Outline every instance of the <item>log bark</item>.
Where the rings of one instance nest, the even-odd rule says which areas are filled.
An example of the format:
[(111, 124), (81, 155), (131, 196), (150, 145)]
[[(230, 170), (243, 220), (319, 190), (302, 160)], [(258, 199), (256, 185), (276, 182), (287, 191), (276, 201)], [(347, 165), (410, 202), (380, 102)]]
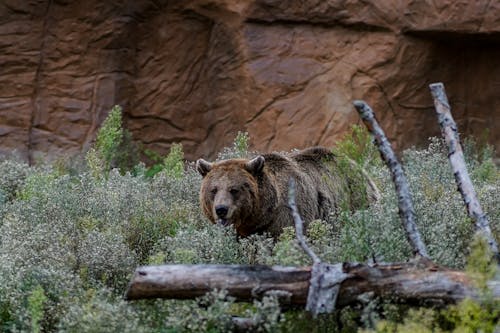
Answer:
[[(250, 301), (270, 293), (288, 295), (287, 302), (292, 305), (305, 306), (311, 277), (311, 267), (250, 266), (242, 265), (165, 265), (161, 266), (146, 266), (137, 268), (125, 294), (126, 300), (133, 300), (149, 298), (188, 299), (199, 297), (214, 289), (227, 290), (229, 296), (235, 297), (237, 301)], [(470, 280), (464, 272), (449, 270), (437, 267), (424, 257), (417, 261), (406, 263), (369, 265), (354, 263), (343, 263), (343, 270), (347, 277), (341, 284), (336, 304), (337, 308), (357, 303), (368, 297), (379, 297), (402, 303), (426, 305), (433, 304), (442, 305), (457, 302), (467, 297), (476, 298), (478, 294)], [(494, 298), (500, 299), (500, 281), (491, 281), (489, 284)]]
[(397, 192), (399, 213), (401, 220), (414, 255), (418, 255), (428, 258), (426, 247), (422, 240), (415, 221), (415, 215), (408, 183), (401, 166), (384, 132), (378, 123), (372, 110), (368, 104), (363, 101), (356, 101), (353, 103), (363, 122), (369, 131), (375, 138), (375, 143), (380, 153), (383, 160), (390, 171)]
[(201, 296), (214, 289), (227, 290), (230, 295), (240, 301), (251, 301), (255, 298), (259, 298), (272, 291), (282, 291), (291, 294), (290, 303), (295, 304), (306, 304), (310, 275), (310, 268), (285, 267), (277, 266), (270, 267), (266, 266), (228, 265), (163, 265), (161, 266), (145, 266), (137, 268), (125, 294), (125, 299), (129, 300), (149, 298), (191, 299)]
[(442, 83), (434, 83), (429, 86), (434, 100), (435, 109), (437, 114), (442, 135), (448, 146), (448, 155), (458, 188), (464, 201), (469, 217), (474, 221), (476, 230), (485, 237), (491, 250), (495, 256), (498, 262), (500, 262), (500, 257), (496, 241), (491, 231), (487, 217), (481, 207), (471, 180), (468, 173), (461, 145), (457, 126), (452, 116), (450, 106)]

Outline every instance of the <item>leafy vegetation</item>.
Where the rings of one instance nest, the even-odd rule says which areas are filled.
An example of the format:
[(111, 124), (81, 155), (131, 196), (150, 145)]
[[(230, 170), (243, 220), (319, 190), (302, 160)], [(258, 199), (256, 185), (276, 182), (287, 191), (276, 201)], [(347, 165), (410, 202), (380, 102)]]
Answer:
[[(440, 140), (434, 138), (426, 150), (407, 150), (402, 156), (413, 194), (419, 226), (433, 260), (444, 265), (469, 270), (484, 294), (479, 302), (469, 300), (445, 310), (411, 309), (375, 300), (313, 320), (303, 310), (280, 310), (276, 299), (269, 297), (253, 304), (237, 304), (223, 291), (215, 291), (198, 300), (190, 301), (156, 300), (124, 302), (122, 296), (133, 271), (137, 265), (168, 263), (212, 263), (304, 265), (311, 263), (296, 244), (293, 228), (286, 229), (277, 242), (263, 234), (238, 240), (234, 231), (209, 224), (199, 209), (198, 194), (201, 178), (190, 163), (184, 162), (181, 145), (173, 145), (169, 155), (156, 161), (160, 166), (155, 172), (139, 163), (127, 166), (118, 162), (126, 154), (123, 150), (124, 132), (121, 128), (121, 110), (115, 107), (99, 132), (96, 143), (86, 156), (86, 165), (77, 170), (54, 165), (30, 166), (14, 159), (0, 160), (0, 332), (221, 332), (233, 330), (231, 315), (253, 318), (260, 332), (304, 332), (374, 330), (379, 332), (456, 330), (461, 332), (479, 330), (486, 332), (499, 329), (498, 303), (491, 299), (484, 281), (498, 276), (481, 241), (471, 242), (473, 231), (449, 168), (444, 147)], [(336, 150), (362, 166), (381, 190), (381, 199), (363, 210), (336, 212), (330, 222), (314, 221), (308, 229), (308, 241), (322, 259), (329, 262), (379, 260), (390, 261), (407, 260), (411, 254), (399, 222), (394, 191), (389, 175), (378, 159), (366, 133), (358, 127)], [(467, 147), (469, 167), (483, 208), (488, 214), (496, 237), (500, 241), (500, 172), (492, 162), (491, 149), (476, 150), (471, 142)], [(224, 150), (218, 158), (248, 157), (248, 134), (239, 133), (233, 147)]]
[(369, 204), (369, 200), (367, 200), (366, 193), (370, 193), (369, 197), (375, 196), (375, 190), (367, 188), (366, 178), (374, 179), (371, 170), (378, 170), (384, 167), (376, 146), (373, 144), (371, 135), (365, 129), (358, 125), (354, 125), (341, 141), (339, 141), (333, 151), (337, 158), (336, 169), (332, 171), (345, 175), (350, 179), (349, 188), (351, 199), (341, 205), (347, 212), (352, 206), (366, 208)]
[(417, 309), (410, 309), (403, 320), (395, 321), (381, 320), (375, 324), (374, 332), (445, 332), (449, 331), (458, 332), (497, 332), (499, 328), (500, 314), (500, 301), (492, 298), (491, 292), (488, 288), (486, 282), (492, 279), (499, 273), (497, 265), (490, 251), (485, 239), (476, 236), (473, 241), (471, 247), (471, 253), (468, 258), (467, 271), (480, 291), (479, 301), (466, 299), (455, 305), (445, 309), (436, 310), (423, 308)]
[(153, 161), (157, 163), (148, 168), (143, 172), (145, 176), (152, 177), (160, 172), (164, 172), (166, 176), (179, 179), (183, 177), (184, 171), (184, 154), (182, 149), (182, 145), (174, 143), (171, 147), (168, 155), (164, 158), (155, 152), (150, 150), (146, 150), (146, 155)]
[(131, 168), (138, 163), (138, 157), (137, 148), (132, 142), (131, 135), (128, 131), (123, 129), (122, 124), (122, 108), (116, 104), (112, 109), (103, 123), (97, 134), (94, 146), (87, 152), (86, 157), (87, 165), (95, 178), (105, 177), (111, 169), (116, 168), (123, 172)]
[(234, 140), (232, 147), (228, 147), (224, 148), (222, 152), (219, 154), (217, 159), (220, 160), (235, 158), (249, 158), (252, 154), (249, 150), (249, 136), (247, 132), (238, 132)]

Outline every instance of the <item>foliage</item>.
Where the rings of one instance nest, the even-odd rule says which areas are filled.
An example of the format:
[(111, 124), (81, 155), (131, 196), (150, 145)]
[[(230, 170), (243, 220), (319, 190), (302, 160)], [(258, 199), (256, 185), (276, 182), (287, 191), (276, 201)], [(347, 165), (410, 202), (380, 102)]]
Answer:
[(458, 332), (496, 332), (500, 327), (500, 300), (494, 300), (491, 296), (491, 292), (488, 288), (486, 281), (493, 279), (498, 272), (498, 267), (490, 251), (486, 241), (483, 238), (476, 236), (473, 241), (471, 247), (471, 253), (467, 260), (467, 271), (475, 282), (480, 292), (478, 300), (466, 299), (455, 305), (445, 309), (430, 309), (422, 308), (409, 310), (402, 321), (396, 321), (382, 320), (377, 322), (373, 331), (378, 332), (445, 332), (449, 331)]
[(336, 164), (332, 171), (343, 175), (343, 179), (348, 179), (348, 196), (351, 199), (340, 203), (340, 207), (344, 210), (348, 210), (352, 208), (366, 208), (369, 204), (369, 198), (376, 191), (367, 186), (367, 177), (371, 180), (375, 186), (378, 186), (375, 181), (374, 170), (379, 170), (382, 166), (382, 161), (371, 136), (365, 128), (357, 125), (354, 125), (341, 141), (339, 141), (333, 149), (333, 153), (337, 156)]
[(168, 155), (164, 160), (164, 169), (167, 177), (178, 178), (183, 177), (184, 173), (184, 156), (181, 144), (173, 144)]
[(247, 132), (238, 132), (233, 145), (234, 149), (238, 154), (241, 158), (242, 157), (246, 156), (249, 150), (249, 136)]
[(82, 332), (92, 333), (109, 332), (150, 332), (150, 330), (141, 323), (141, 316), (135, 309), (124, 301), (120, 297), (109, 294), (106, 290), (95, 291), (90, 290), (85, 294), (76, 296), (66, 299), (67, 307), (61, 315), (61, 318), (57, 325), (57, 332), (77, 333)]
[[(406, 174), (412, 194), (417, 223), (432, 260), (443, 265), (463, 269), (473, 229), (473, 225), (468, 217), (460, 194), (456, 189), (456, 185), (446, 155), (446, 150), (442, 141), (438, 139), (432, 139), (430, 145), (424, 150), (409, 150), (404, 152), (403, 159)], [(345, 247), (343, 259), (364, 260), (371, 258), (387, 261), (407, 260), (411, 254), (399, 220), (394, 189), (388, 173), (385, 169), (375, 169), (379, 174), (373, 173), (375, 178), (384, 180), (377, 182), (382, 193), (382, 198), (367, 209), (352, 213), (348, 212), (341, 214), (340, 219), (343, 226), (339, 234), (339, 247)], [(476, 190), (483, 208), (489, 215), (492, 229), (498, 239), (500, 239), (500, 208), (499, 204), (500, 181), (483, 182), (472, 179), (476, 184)], [(478, 162), (470, 167), (471, 174), (484, 164)]]
[(221, 153), (219, 154), (217, 159), (220, 160), (235, 158), (249, 158), (252, 154), (249, 150), (249, 136), (247, 132), (238, 132), (234, 140), (232, 147), (225, 147)]
[(137, 147), (133, 144), (131, 134), (122, 127), (122, 108), (116, 104), (110, 112), (102, 124), (101, 128), (98, 130), (95, 142), (92, 148), (87, 152), (86, 156), (87, 164), (91, 171), (94, 177), (98, 179), (106, 176), (109, 171), (114, 168), (118, 168), (123, 172), (137, 164), (138, 160), (138, 156)]
[[(257, 325), (256, 330), (264, 332), (292, 332), (353, 331), (361, 327), (383, 331), (402, 330), (407, 326), (415, 331), (475, 328), (487, 330), (499, 320), (494, 311), (496, 305), (485, 292), (480, 302), (466, 302), (446, 311), (410, 310), (390, 304), (368, 302), (314, 320), (301, 310), (282, 311), (276, 298), (268, 297), (254, 304), (238, 305), (223, 291), (215, 291), (195, 301), (152, 300), (128, 303), (122, 300), (123, 292), (135, 267), (142, 264), (186, 263), (309, 265), (310, 260), (299, 247), (292, 228), (287, 228), (276, 242), (267, 235), (255, 235), (239, 240), (233, 230), (210, 224), (199, 209), (198, 196), (201, 179), (191, 163), (184, 163), (181, 145), (173, 145), (169, 156), (160, 159), (161, 169), (153, 174), (147, 174), (147, 168), (141, 164), (119, 170), (118, 155), (121, 117), (115, 108), (100, 132), (93, 151), (87, 154), (87, 168), (66, 168), (59, 165), (30, 166), (12, 159), (0, 161), (0, 331), (67, 332), (220, 332), (233, 330), (232, 316), (250, 317)], [(333, 212), (330, 221), (312, 221), (307, 229), (307, 241), (322, 259), (329, 262), (380, 260), (388, 261), (407, 260), (411, 254), (399, 221), (394, 190), (388, 174), (371, 147), (369, 137), (356, 128), (348, 141), (339, 143), (337, 153), (342, 151), (366, 171), (381, 191), (381, 199), (363, 210)], [(432, 140), (428, 148), (423, 150), (411, 149), (404, 153), (403, 159), (413, 195), (420, 230), (434, 260), (442, 264), (462, 269), (466, 267), (465, 258), (472, 252), (468, 266), (491, 279), (490, 265), (481, 243), (469, 244), (473, 231), (447, 163), (445, 150), (440, 140)], [(500, 180), (498, 168), (491, 162), (491, 155), (466, 148), (476, 155), (468, 158), (468, 164), (481, 202), (490, 219), (492, 229), (498, 239), (500, 232)], [(240, 132), (231, 148), (225, 149), (218, 158), (248, 157), (248, 135)]]
[(101, 154), (106, 163), (108, 163), (107, 170), (111, 166), (109, 165), (117, 153), (118, 148), (121, 143), (123, 135), (122, 120), (122, 108), (116, 104), (112, 109), (103, 123), (97, 134), (95, 145), (95, 149)]
[(93, 149), (92, 147), (87, 154), (87, 161), (96, 178), (100, 177), (101, 174), (109, 171), (110, 170), (118, 152), (118, 148), (122, 142), (123, 133), (122, 122), (122, 110), (120, 106), (114, 106), (103, 123), (97, 134), (97, 135)]
[(147, 158), (153, 162), (152, 165), (147, 168), (143, 165), (137, 166), (138, 169), (143, 172), (138, 172), (138, 174), (143, 174), (148, 177), (152, 177), (158, 173), (163, 170), (164, 166), (163, 163), (163, 159), (161, 155), (155, 151), (149, 149), (145, 149), (143, 153)]
[(17, 192), (23, 185), (29, 172), (29, 166), (25, 163), (18, 161), (14, 159), (7, 159), (0, 161), (0, 175), (2, 175), (0, 178), (0, 205), (15, 198)]
[(164, 158), (155, 152), (150, 150), (146, 150), (145, 153), (148, 157), (156, 163), (150, 167), (145, 170), (144, 175), (148, 177), (152, 177), (160, 172), (164, 172), (167, 176), (175, 178), (179, 178), (183, 177), (184, 173), (184, 155), (182, 145), (174, 143), (171, 147), (168, 155)]
[(494, 300), (488, 287), (487, 282), (494, 279), (496, 275), (500, 274), (497, 264), (485, 238), (476, 235), (471, 245), (471, 252), (467, 259), (467, 272), (475, 284), (479, 291), (479, 300), (466, 299), (455, 306), (451, 307), (445, 311), (446, 319), (453, 325), (455, 330), (460, 332), (471, 331), (493, 332), (500, 327), (500, 300)]
[(373, 164), (380, 166), (381, 165), (381, 161), (379, 153), (373, 142), (373, 140), (370, 134), (364, 127), (357, 125), (352, 125), (351, 131), (347, 132), (343, 139), (336, 144), (334, 151), (338, 156), (348, 158), (352, 160), (358, 165), (363, 168)]
[(477, 182), (495, 182), (500, 176), (498, 169), (493, 160), (495, 155), (495, 152), (493, 146), (487, 144), (488, 130), (486, 133), (477, 140), (472, 137), (467, 137), (464, 141), (464, 153), (468, 167), (472, 169), (472, 177)]
[(486, 239), (479, 234), (476, 234), (471, 245), (471, 252), (467, 259), (466, 269), (479, 290), (486, 292), (488, 291), (487, 281), (492, 280), (498, 272), (498, 267), (495, 261), (495, 259), (488, 244)]
[(31, 332), (38, 333), (41, 331), (40, 326), (40, 322), (44, 316), (44, 304), (47, 299), (45, 295), (43, 287), (42, 288), (39, 284), (32, 292), (28, 299), (28, 303), (27, 307), (31, 318)]
[(166, 326), (171, 327), (173, 332), (208, 332), (229, 331), (232, 327), (231, 313), (230, 312), (234, 299), (227, 297), (227, 292), (216, 290), (200, 298), (199, 302), (202, 306), (193, 311), (193, 307), (186, 304), (178, 308), (179, 313), (174, 316), (166, 317)]

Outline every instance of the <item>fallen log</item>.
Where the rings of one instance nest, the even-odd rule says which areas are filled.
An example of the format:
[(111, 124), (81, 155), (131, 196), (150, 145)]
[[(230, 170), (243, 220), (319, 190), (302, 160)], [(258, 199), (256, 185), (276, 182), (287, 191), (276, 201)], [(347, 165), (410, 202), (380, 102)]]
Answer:
[[(125, 299), (130, 300), (151, 298), (192, 299), (201, 296), (214, 289), (225, 290), (238, 301), (251, 301), (270, 294), (281, 295), (284, 303), (303, 306), (306, 304), (311, 275), (311, 267), (250, 266), (244, 265), (164, 265), (160, 266), (145, 266), (137, 268), (125, 294)], [(457, 302), (467, 297), (475, 299), (479, 295), (466, 273), (440, 268), (423, 257), (418, 260), (406, 263), (398, 263), (369, 265), (356, 263), (343, 263), (343, 271), (349, 276), (341, 283), (336, 307), (338, 308), (357, 303), (368, 297), (378, 297), (399, 303), (427, 305), (434, 304), (443, 305)], [(489, 286), (495, 299), (500, 299), (500, 281), (490, 281)]]
[(305, 304), (310, 276), (310, 269), (290, 267), (255, 265), (180, 265), (145, 266), (137, 268), (125, 294), (125, 299), (130, 300), (148, 298), (159, 298), (190, 299), (202, 296), (214, 289), (226, 290), (230, 296), (234, 297), (239, 301), (251, 301), (256, 298), (262, 297), (267, 291), (278, 290), (291, 294), (290, 301), (294, 304)]

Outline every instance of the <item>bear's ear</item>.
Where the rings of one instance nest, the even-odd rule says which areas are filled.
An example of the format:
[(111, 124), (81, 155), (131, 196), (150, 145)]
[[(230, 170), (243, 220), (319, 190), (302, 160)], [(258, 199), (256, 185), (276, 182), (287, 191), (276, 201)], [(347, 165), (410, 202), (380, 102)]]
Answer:
[(197, 160), (196, 165), (196, 170), (204, 177), (211, 171), (213, 164), (205, 160), (200, 158), (200, 159)]
[(263, 156), (260, 155), (256, 157), (248, 162), (247, 162), (245, 166), (246, 170), (255, 175), (260, 173), (262, 170), (263, 169), (265, 160)]

